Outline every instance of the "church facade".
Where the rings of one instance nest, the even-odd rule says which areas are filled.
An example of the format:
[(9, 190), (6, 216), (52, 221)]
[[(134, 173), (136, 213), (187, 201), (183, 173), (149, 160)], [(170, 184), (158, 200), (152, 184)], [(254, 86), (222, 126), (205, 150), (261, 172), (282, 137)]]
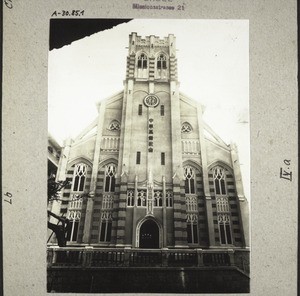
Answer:
[[(249, 248), (249, 217), (248, 203), (244, 194), (237, 150), (234, 144), (227, 145), (202, 119), (205, 107), (180, 92), (177, 74), (176, 39), (172, 34), (162, 39), (153, 35), (143, 38), (132, 32), (129, 39), (126, 74), (123, 91), (98, 103), (98, 118), (74, 140), (66, 140), (60, 158), (56, 179), (71, 181), (62, 191), (60, 201), (55, 201), (50, 206), (54, 213), (68, 217), (72, 225), (68, 234), (68, 246), (77, 247), (142, 249), (216, 249), (245, 250)], [(54, 239), (49, 245), (56, 245)]]

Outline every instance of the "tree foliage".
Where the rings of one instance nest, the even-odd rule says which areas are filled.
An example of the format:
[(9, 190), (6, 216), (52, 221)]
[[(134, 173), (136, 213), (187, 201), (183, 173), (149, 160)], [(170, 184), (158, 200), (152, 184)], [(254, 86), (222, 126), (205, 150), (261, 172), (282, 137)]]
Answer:
[(53, 200), (58, 200), (59, 198), (59, 193), (61, 189), (62, 189), (70, 183), (70, 182), (66, 180), (64, 181), (55, 181), (55, 179), (54, 177), (50, 177), (49, 179), (48, 177), (48, 202), (52, 201)]

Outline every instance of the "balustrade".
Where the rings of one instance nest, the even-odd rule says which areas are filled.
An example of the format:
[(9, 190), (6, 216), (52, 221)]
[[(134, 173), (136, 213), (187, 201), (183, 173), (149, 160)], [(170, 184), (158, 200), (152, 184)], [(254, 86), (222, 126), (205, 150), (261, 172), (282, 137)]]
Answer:
[(100, 251), (97, 250), (90, 253), (92, 254), (91, 261), (91, 266), (94, 267), (114, 266), (123, 266), (124, 264), (124, 251), (122, 250), (116, 250), (104, 251), (102, 250)]
[(230, 258), (229, 254), (225, 253), (205, 253), (207, 254), (203, 254), (203, 264), (206, 266), (230, 266)]
[(197, 252), (193, 250), (193, 251), (188, 252), (186, 251), (173, 251), (168, 253), (168, 266), (181, 267), (191, 266), (195, 266), (199, 265), (197, 263), (198, 258), (197, 257)]
[(129, 252), (129, 266), (161, 266), (162, 264), (162, 256), (161, 252), (142, 251), (142, 252), (135, 250), (136, 251)]
[[(105, 267), (124, 267), (128, 266), (133, 267), (199, 267), (203, 268), (208, 267), (212, 267), (235, 266), (235, 255), (233, 250), (205, 250), (199, 249), (187, 250), (165, 249), (161, 250), (157, 249), (129, 249), (107, 248), (67, 248), (49, 248), (47, 254), (47, 259), (48, 267), (94, 267), (98, 268)], [(246, 272), (246, 267), (242, 269)], [(236, 255), (240, 256), (238, 251)]]

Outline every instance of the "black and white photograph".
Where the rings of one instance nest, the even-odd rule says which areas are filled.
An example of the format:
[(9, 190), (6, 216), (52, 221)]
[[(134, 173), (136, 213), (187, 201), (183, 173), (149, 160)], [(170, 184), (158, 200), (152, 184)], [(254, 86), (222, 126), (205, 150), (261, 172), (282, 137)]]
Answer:
[(50, 23), (50, 45), (48, 59), (48, 219), (47, 242), (47, 293), (250, 293), (250, 252), (251, 248), (250, 233), (250, 140), (249, 115), (249, 20), (153, 19), (84, 19), (72, 20), (52, 19)]
[(2, 198), (0, 202), (2, 230), (0, 237), (2, 276), (0, 280), (0, 295), (40, 296), (45, 295), (251, 295), (257, 296), (296, 295), (299, 291), (299, 262), (298, 133), (297, 1), (202, 0), (62, 1), (53, 0), (49, 2), (5, 0), (3, 4), (2, 61)]

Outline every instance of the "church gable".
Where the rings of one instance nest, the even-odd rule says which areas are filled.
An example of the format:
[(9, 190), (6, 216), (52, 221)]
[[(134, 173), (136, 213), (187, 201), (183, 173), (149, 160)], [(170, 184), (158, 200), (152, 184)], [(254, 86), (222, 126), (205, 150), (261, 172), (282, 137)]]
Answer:
[(180, 102), (181, 116), (184, 115), (190, 115), (197, 116), (197, 107), (196, 102), (192, 101), (191, 99), (187, 99), (187, 98), (180, 95)]
[(93, 136), (92, 136), (85, 140), (81, 140), (80, 142), (74, 142), (72, 146), (71, 147), (70, 152), (69, 159), (73, 159), (77, 157), (82, 155), (87, 157), (89, 159), (93, 159), (95, 144), (96, 138), (96, 134)]
[(205, 142), (207, 157), (208, 163), (211, 163), (218, 160), (222, 160), (226, 163), (231, 164), (231, 158), (230, 149), (228, 148), (224, 148), (220, 145), (213, 142), (207, 139), (206, 138)]
[(117, 96), (110, 98), (106, 100), (106, 105), (108, 109), (122, 109), (123, 97), (123, 90), (122, 93), (121, 93)]
[[(208, 262), (212, 257), (211, 248), (227, 264), (228, 257), (224, 247), (233, 249), (245, 246), (243, 235), (243, 222), (238, 197), (242, 189), (241, 179), (234, 177), (240, 173), (234, 160), (231, 149), (202, 119), (203, 105), (180, 92), (177, 77), (177, 68), (175, 38), (172, 34), (163, 39), (153, 36), (142, 38), (134, 33), (130, 35), (127, 71), (127, 76), (124, 82), (124, 90), (98, 103), (98, 116), (76, 139), (73, 144), (65, 148), (66, 164), (78, 160), (73, 169), (64, 168), (69, 178), (84, 180), (85, 184), (81, 189), (88, 192), (91, 197), (76, 210), (81, 213), (81, 219), (78, 223), (78, 238), (74, 237), (74, 243), (94, 246), (98, 249), (127, 247), (140, 257), (139, 248), (173, 250), (168, 254), (173, 254), (174, 249), (185, 250), (196, 256), (191, 261), (197, 265)], [(71, 202), (78, 186), (72, 185), (63, 197)], [(70, 207), (65, 206), (63, 210), (70, 215)], [(199, 256), (198, 249), (203, 249), (203, 257)], [(170, 265), (175, 257), (168, 256)]]

